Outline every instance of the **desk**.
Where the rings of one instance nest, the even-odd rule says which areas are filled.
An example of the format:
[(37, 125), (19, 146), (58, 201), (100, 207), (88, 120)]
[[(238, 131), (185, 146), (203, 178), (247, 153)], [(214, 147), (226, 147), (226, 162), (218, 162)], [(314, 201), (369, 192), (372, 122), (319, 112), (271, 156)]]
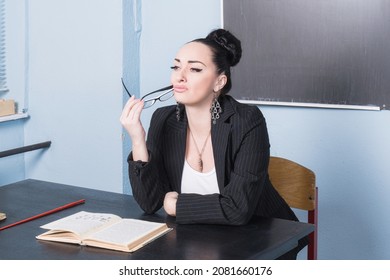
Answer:
[[(278, 219), (269, 219), (259, 218), (244, 226), (204, 225), (177, 225), (174, 218), (167, 216), (163, 210), (153, 215), (145, 215), (135, 201), (132, 196), (36, 180), (27, 180), (0, 187), (0, 209), (7, 214), (7, 219), (0, 222), (0, 227), (85, 197), (86, 203), (10, 228), (0, 231), (0, 259), (16, 260), (21, 259), (51, 259), (55, 260), (68, 259), (72, 260), (79, 259), (121, 259), (156, 260), (165, 259), (169, 260), (184, 259), (274, 259), (295, 247), (298, 240), (312, 232), (315, 228), (310, 224)], [(126, 253), (97, 248), (61, 243), (36, 240), (35, 236), (45, 231), (39, 226), (52, 221), (81, 211), (113, 213), (126, 218), (134, 218), (159, 222), (166, 222), (173, 230), (137, 251), (133, 253)]]

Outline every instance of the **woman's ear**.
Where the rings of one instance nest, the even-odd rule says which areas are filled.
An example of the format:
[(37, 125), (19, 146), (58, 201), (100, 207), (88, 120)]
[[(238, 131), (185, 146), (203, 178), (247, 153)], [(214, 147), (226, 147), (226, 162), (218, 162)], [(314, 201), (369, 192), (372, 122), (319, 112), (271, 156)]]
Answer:
[(227, 81), (227, 76), (225, 74), (221, 74), (217, 79), (217, 80), (214, 87), (214, 92), (218, 92), (226, 85)]

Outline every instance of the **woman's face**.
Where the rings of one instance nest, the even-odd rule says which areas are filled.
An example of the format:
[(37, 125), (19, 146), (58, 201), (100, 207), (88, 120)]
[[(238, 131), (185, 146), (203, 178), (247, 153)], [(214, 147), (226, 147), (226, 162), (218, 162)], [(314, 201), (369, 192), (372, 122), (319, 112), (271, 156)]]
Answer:
[(208, 46), (198, 42), (192, 42), (185, 45), (180, 49), (175, 58), (173, 64), (171, 78), (171, 82), (174, 88), (174, 93), (176, 101), (182, 104), (190, 106), (193, 105), (202, 105), (209, 106), (211, 103), (214, 97), (213, 91), (217, 91), (221, 89), (224, 84), (223, 82), (226, 77), (225, 75), (218, 75), (216, 67), (212, 59), (212, 52)]

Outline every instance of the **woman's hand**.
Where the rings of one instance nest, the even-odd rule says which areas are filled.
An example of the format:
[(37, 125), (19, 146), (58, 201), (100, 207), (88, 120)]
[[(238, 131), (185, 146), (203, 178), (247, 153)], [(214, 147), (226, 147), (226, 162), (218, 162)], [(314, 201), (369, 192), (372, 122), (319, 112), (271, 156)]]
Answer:
[(178, 193), (174, 191), (172, 192), (170, 192), (166, 193), (164, 200), (164, 209), (168, 215), (172, 216), (176, 216), (176, 204), (178, 197)]
[(132, 96), (128, 101), (125, 106), (120, 117), (120, 122), (130, 136), (132, 142), (133, 158), (135, 161), (139, 160), (147, 162), (148, 160), (148, 152), (147, 152), (145, 136), (146, 135), (145, 130), (141, 123), (140, 118), (144, 103), (143, 101)]
[(133, 96), (128, 100), (125, 106), (120, 117), (120, 121), (122, 125), (126, 130), (131, 138), (133, 143), (137, 143), (141, 142), (145, 140), (145, 131), (140, 120), (140, 116), (143, 108), (143, 102)]

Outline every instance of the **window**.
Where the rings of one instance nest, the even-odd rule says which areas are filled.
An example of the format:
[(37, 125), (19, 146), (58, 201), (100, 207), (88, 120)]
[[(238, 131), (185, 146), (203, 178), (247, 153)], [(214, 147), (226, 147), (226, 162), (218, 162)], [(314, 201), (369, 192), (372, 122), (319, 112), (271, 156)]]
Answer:
[(4, 0), (0, 0), (0, 93), (7, 91), (6, 76), (6, 53), (5, 46), (6, 48), (5, 39), (5, 2)]

